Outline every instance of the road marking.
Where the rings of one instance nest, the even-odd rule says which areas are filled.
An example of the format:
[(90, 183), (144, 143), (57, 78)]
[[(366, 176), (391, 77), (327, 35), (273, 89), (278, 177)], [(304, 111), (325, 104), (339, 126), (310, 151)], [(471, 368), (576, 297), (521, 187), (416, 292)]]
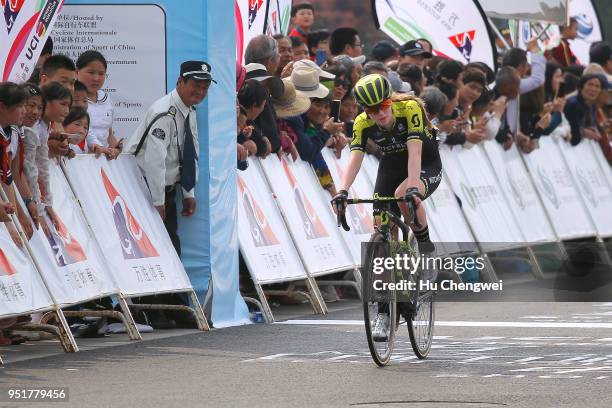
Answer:
[[(439, 327), (496, 327), (519, 328), (571, 328), (612, 329), (612, 323), (602, 323), (594, 322), (590, 323), (580, 322), (520, 322), (472, 321), (436, 321), (435, 325)], [(274, 322), (274, 324), (291, 325), (364, 325), (363, 320), (306, 320), (296, 319), (286, 321)]]
[(526, 358), (525, 358), (509, 362), (508, 363), (508, 364), (519, 363), (525, 363), (541, 359), (544, 357), (528, 357)]

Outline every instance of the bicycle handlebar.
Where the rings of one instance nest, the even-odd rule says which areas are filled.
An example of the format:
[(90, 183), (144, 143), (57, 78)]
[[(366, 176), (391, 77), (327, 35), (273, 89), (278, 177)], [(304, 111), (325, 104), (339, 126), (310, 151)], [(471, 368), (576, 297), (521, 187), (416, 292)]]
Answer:
[[(418, 229), (423, 229), (416, 215), (416, 205), (414, 201), (414, 195), (418, 196), (422, 201), (424, 198), (420, 193), (414, 192), (408, 198), (404, 197), (399, 198), (393, 197), (383, 197), (363, 199), (355, 198), (346, 200), (348, 205), (369, 203), (373, 204), (380, 203), (393, 203), (406, 202), (409, 207), (411, 218), (408, 223), (409, 225), (414, 223)], [(338, 227), (342, 226), (345, 231), (350, 231), (350, 227), (346, 220), (345, 211), (341, 211), (337, 207), (337, 225)]]

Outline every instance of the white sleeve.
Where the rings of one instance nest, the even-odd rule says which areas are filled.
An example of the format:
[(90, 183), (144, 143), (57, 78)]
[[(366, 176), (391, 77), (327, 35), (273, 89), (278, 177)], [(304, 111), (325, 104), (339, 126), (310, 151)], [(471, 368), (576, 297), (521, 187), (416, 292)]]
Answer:
[(139, 154), (142, 158), (139, 163), (150, 190), (154, 206), (164, 205), (165, 200), (166, 159), (168, 147), (172, 138), (176, 132), (176, 129), (173, 118), (169, 116), (165, 116), (156, 121), (147, 134), (142, 150)]
[(48, 138), (48, 134), (39, 134), (40, 143), (36, 149), (35, 161), (38, 169), (38, 183), (40, 188), (41, 200), (39, 203), (39, 211), (42, 215), (45, 206), (52, 206), (53, 202), (53, 198), (50, 186), (49, 160)]
[(490, 115), (489, 119), (486, 126), (486, 138), (487, 140), (491, 140), (495, 138), (498, 132), (501, 125), (501, 120), (494, 115)]
[(30, 188), (33, 199), (38, 203), (42, 202), (38, 182), (39, 173), (36, 163), (36, 151), (39, 143), (38, 135), (35, 129), (29, 128), (24, 128), (24, 162), (23, 164), (27, 182)]
[(546, 59), (543, 55), (531, 53), (531, 76), (520, 80), (520, 94), (524, 94), (540, 87), (544, 85), (545, 81)]

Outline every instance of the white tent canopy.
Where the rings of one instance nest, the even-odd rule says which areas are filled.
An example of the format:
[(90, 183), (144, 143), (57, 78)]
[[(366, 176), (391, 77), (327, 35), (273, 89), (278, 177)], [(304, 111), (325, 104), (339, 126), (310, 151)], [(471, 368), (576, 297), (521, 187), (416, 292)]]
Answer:
[(529, 21), (541, 21), (562, 25), (566, 24), (568, 11), (567, 0), (516, 0), (512, 1), (502, 0), (478, 0), (487, 15), (491, 17)]

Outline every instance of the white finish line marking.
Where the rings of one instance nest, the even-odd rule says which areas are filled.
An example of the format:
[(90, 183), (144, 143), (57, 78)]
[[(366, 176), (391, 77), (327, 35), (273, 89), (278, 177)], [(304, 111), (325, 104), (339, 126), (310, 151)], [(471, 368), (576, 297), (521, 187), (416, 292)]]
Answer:
[[(439, 327), (497, 327), (520, 328), (581, 328), (604, 329), (612, 329), (612, 323), (599, 323), (595, 322), (591, 323), (577, 322), (513, 322), (477, 321), (436, 321), (435, 325)], [(361, 326), (365, 323), (361, 320), (304, 320), (297, 319), (277, 322), (273, 324), (296, 325), (357, 325)]]

